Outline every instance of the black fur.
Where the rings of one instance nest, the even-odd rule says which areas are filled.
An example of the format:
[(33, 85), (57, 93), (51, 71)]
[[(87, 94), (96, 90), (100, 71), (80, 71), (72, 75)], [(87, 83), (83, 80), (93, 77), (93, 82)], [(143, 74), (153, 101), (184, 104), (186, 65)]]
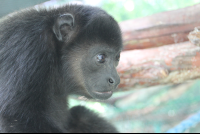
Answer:
[[(102, 75), (95, 67), (87, 67), (91, 65), (85, 63), (84, 59), (94, 46), (111, 50), (116, 53), (119, 53), (122, 47), (122, 41), (120, 31), (118, 26), (114, 19), (101, 9), (88, 6), (69, 5), (51, 10), (30, 8), (8, 15), (0, 20), (0, 132), (118, 132), (115, 128), (106, 121), (87, 109), (81, 106), (75, 107), (69, 110), (67, 106), (66, 98), (69, 94), (74, 93), (84, 95), (89, 98), (94, 98), (107, 99), (108, 97), (89, 94), (84, 85), (99, 86), (91, 84), (101, 82), (103, 80), (96, 80), (96, 76), (95, 71)], [(59, 17), (67, 13), (71, 14), (74, 18), (74, 24), (70, 27), (66, 24), (60, 30), (62, 35), (56, 35), (56, 31), (52, 30)], [(95, 78), (92, 83), (86, 81), (85, 79), (91, 80), (85, 77)], [(116, 76), (116, 72), (112, 72), (113, 79)], [(115, 88), (120, 83), (116, 83)], [(59, 40), (58, 37), (63, 36)], [(76, 62), (77, 58), (80, 62)], [(91, 68), (89, 71), (87, 68)], [(102, 89), (102, 87), (97, 90)]]

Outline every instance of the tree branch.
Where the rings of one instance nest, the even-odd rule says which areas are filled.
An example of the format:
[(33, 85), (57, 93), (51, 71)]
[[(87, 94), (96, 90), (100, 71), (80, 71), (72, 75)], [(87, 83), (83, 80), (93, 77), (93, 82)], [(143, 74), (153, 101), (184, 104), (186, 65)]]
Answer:
[(123, 88), (123, 90), (128, 90), (131, 88), (147, 87), (156, 85), (165, 84), (174, 84), (181, 83), (187, 80), (191, 80), (193, 79), (200, 78), (200, 48), (194, 45), (189, 42), (184, 42), (186, 43), (182, 43), (165, 46), (148, 49), (126, 51), (122, 52), (120, 61), (119, 65), (117, 69), (119, 73), (121, 79), (121, 83), (118, 88)]
[(194, 27), (200, 26), (200, 14), (200, 4), (176, 10), (164, 12), (145, 17), (137, 19), (126, 21), (120, 23), (120, 26), (122, 30), (124, 42), (124, 50), (139, 49), (141, 49), (155, 47), (171, 44), (179, 43), (181, 42), (188, 41), (187, 35), (194, 29)]

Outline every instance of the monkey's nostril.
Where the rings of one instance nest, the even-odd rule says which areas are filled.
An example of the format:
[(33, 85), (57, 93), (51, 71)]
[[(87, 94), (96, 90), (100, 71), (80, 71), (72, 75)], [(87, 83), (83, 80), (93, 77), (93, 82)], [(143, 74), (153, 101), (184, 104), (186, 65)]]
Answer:
[(110, 77), (109, 82), (109, 83), (113, 84), (114, 82)]

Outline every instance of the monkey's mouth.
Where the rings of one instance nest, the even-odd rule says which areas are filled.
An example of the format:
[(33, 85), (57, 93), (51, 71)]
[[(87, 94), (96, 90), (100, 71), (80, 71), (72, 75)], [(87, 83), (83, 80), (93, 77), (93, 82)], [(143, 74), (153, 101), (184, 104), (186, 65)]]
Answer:
[(94, 90), (95, 93), (100, 94), (112, 94), (112, 91), (101, 92), (95, 91)]
[(104, 92), (97, 91), (93, 91), (94, 95), (95, 98), (98, 99), (107, 99), (111, 97), (113, 93), (113, 91), (102, 91)]

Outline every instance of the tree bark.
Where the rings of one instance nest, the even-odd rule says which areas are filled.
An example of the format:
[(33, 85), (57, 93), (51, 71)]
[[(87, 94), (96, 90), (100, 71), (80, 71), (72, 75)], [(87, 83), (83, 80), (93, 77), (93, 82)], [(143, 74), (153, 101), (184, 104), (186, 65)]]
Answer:
[(189, 35), (193, 37), (190, 41), (197, 44), (195, 45), (189, 42), (181, 43), (158, 47), (154, 48), (139, 50), (134, 50), (126, 51), (122, 52), (118, 68), (117, 69), (121, 78), (121, 82), (118, 89), (123, 88), (123, 90), (127, 90), (137, 88), (149, 87), (150, 86), (166, 84), (174, 84), (181, 83), (185, 81), (200, 78), (200, 49), (197, 35)]
[(194, 29), (194, 27), (200, 26), (200, 14), (200, 4), (176, 10), (164, 12), (145, 17), (137, 19), (126, 21), (120, 23), (120, 27), (122, 31), (124, 43), (124, 50), (141, 49), (149, 48), (178, 43), (188, 41), (187, 35)]

